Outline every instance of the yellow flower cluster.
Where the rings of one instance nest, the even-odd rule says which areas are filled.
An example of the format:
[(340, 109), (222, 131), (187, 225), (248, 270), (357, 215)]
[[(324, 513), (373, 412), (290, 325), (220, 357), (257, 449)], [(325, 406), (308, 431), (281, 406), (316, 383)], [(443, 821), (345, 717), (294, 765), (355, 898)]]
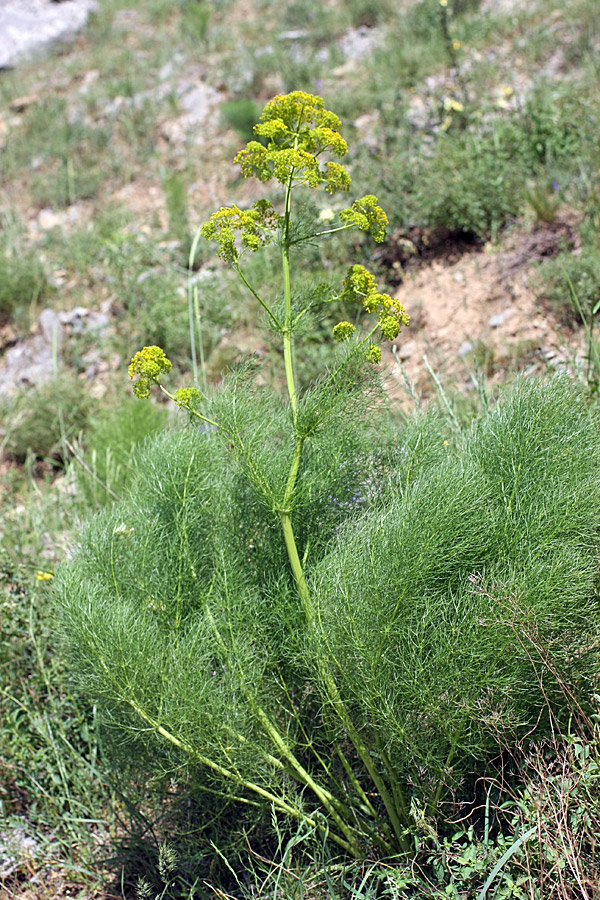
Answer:
[(335, 114), (325, 109), (322, 98), (299, 90), (286, 95), (278, 95), (266, 106), (254, 131), (258, 136), (268, 139), (267, 147), (257, 141), (251, 141), (233, 160), (239, 164), (244, 177), (256, 177), (263, 183), (274, 178), (281, 183), (287, 183), (291, 180), (314, 188), (322, 185), (328, 193), (348, 190), (351, 182), (349, 174), (341, 164), (329, 161), (322, 166), (318, 157), (325, 151), (339, 158), (347, 153), (347, 144), (339, 133), (340, 121)]
[(367, 350), (366, 354), (366, 358), (368, 362), (372, 364), (378, 364), (381, 360), (381, 349), (376, 345), (370, 344)]
[(35, 578), (40, 581), (49, 581), (53, 579), (53, 574), (49, 572), (41, 570), (37, 570), (35, 574)]
[(195, 388), (180, 388), (174, 392), (173, 397), (174, 402), (179, 406), (189, 411), (193, 411), (196, 409), (203, 399), (203, 395), (201, 391)]
[(377, 205), (377, 197), (373, 195), (366, 195), (353, 203), (351, 207), (340, 212), (340, 219), (345, 224), (354, 224), (361, 230), (366, 232), (370, 231), (375, 241), (380, 243), (384, 241), (386, 236), (386, 228), (388, 224), (388, 218), (382, 208)]
[(334, 326), (332, 334), (335, 340), (339, 342), (346, 342), (352, 337), (356, 330), (354, 325), (347, 321), (342, 321)]
[(150, 389), (153, 384), (159, 384), (161, 373), (168, 373), (172, 367), (172, 363), (165, 355), (164, 351), (158, 346), (147, 346), (135, 354), (128, 368), (128, 374), (132, 381), (137, 374), (139, 377), (132, 387), (135, 394), (139, 399), (147, 399), (150, 395)]
[(343, 284), (343, 289), (338, 299), (346, 302), (359, 301), (367, 313), (378, 313), (378, 323), (382, 337), (386, 340), (393, 340), (397, 337), (402, 326), (408, 326), (410, 320), (402, 305), (395, 299), (378, 291), (375, 278), (363, 265), (354, 265), (349, 270)]
[(238, 233), (242, 246), (253, 251), (258, 250), (262, 246), (271, 242), (280, 219), (269, 200), (258, 200), (250, 210), (242, 210), (235, 205), (231, 207), (223, 207), (211, 215), (210, 220), (201, 226), (201, 234), (205, 239), (218, 241), (219, 247), (217, 253), (219, 257), (228, 262), (232, 262), (238, 258), (239, 254), (236, 245), (236, 238)]

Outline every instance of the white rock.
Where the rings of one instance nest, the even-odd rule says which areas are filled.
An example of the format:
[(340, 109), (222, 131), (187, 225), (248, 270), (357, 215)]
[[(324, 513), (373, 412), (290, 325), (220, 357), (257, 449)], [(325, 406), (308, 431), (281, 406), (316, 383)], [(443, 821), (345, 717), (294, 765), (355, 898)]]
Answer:
[(504, 311), (491, 317), (488, 321), (488, 327), (492, 328), (496, 328), (502, 325), (514, 312), (513, 308), (509, 308)]
[(58, 314), (51, 309), (47, 308), (42, 311), (39, 318), (38, 325), (42, 336), (46, 344), (51, 347), (55, 346), (59, 353), (64, 343), (64, 329)]
[(65, 0), (57, 4), (46, 0), (1, 0), (0, 5), (0, 68), (11, 68), (18, 62), (47, 49), (56, 42), (73, 39), (85, 26), (91, 12), (97, 9), (96, 0)]

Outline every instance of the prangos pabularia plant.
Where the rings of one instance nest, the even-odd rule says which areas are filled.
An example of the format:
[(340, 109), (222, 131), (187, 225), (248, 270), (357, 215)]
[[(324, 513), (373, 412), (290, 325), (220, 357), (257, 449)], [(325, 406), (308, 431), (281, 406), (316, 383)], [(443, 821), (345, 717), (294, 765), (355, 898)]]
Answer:
[[(379, 332), (381, 340), (393, 340), (410, 321), (401, 303), (379, 290), (374, 276), (361, 265), (352, 265), (339, 291), (325, 297), (321, 285), (301, 308), (295, 306), (292, 293), (291, 256), (303, 244), (352, 227), (371, 234), (377, 243), (385, 239), (388, 220), (373, 194), (365, 195), (339, 212), (340, 224), (334, 227), (297, 228), (293, 216), (293, 195), (298, 188), (322, 189), (331, 194), (349, 190), (352, 181), (345, 167), (323, 156), (344, 157), (348, 146), (339, 132), (340, 119), (325, 108), (321, 98), (300, 91), (274, 98), (264, 110), (254, 132), (269, 141), (266, 146), (253, 140), (235, 157), (244, 177), (255, 177), (263, 183), (275, 180), (286, 188), (282, 212), (278, 213), (268, 199), (258, 200), (249, 211), (233, 206), (219, 209), (200, 230), (203, 237), (218, 243), (218, 256), (231, 265), (266, 312), (271, 329), (281, 335), (293, 436), (293, 453), (283, 485), (270, 484), (247, 449), (235, 425), (222, 418), (218, 423), (201, 411), (202, 394), (195, 389), (182, 389), (171, 395), (159, 380), (172, 367), (160, 348), (146, 347), (134, 356), (129, 370), (130, 378), (138, 377), (133, 389), (140, 398), (148, 397), (151, 382), (158, 384), (162, 391), (200, 420), (219, 429), (244, 461), (246, 473), (280, 523), (308, 634), (315, 630), (315, 614), (292, 521), (297, 483), (307, 439), (324, 425), (341, 399), (335, 395), (349, 389), (348, 378), (356, 361), (379, 362), (382, 354), (375, 335)], [(361, 305), (365, 313), (376, 316), (376, 322), (365, 335), (357, 338), (355, 324), (342, 320), (332, 329), (335, 340), (350, 346), (338, 365), (303, 405), (296, 390), (294, 367), (294, 335), (303, 318), (318, 303), (340, 300)], [(361, 827), (340, 814), (337, 801), (318, 785), (290, 751), (275, 724), (261, 709), (259, 715), (263, 728), (300, 783), (309, 786), (340, 831), (331, 837), (353, 852), (358, 851)], [(332, 710), (376, 784), (389, 813), (396, 839), (403, 842), (402, 827), (391, 797), (342, 702), (323, 653), (319, 650), (316, 659)], [(281, 247), (283, 306), (266, 300), (248, 280), (242, 268), (243, 254), (274, 242)], [(343, 759), (360, 802), (366, 811), (372, 806), (352, 772), (349, 762)]]
[[(66, 630), (88, 689), (110, 713), (111, 722), (144, 753), (154, 771), (187, 766), (198, 788), (262, 815), (266, 806), (317, 831), (349, 855), (410, 850), (415, 804), (433, 814), (445, 792), (478, 759), (497, 753), (499, 741), (543, 723), (543, 697), (503, 617), (512, 597), (541, 622), (556, 658), (584, 685), (591, 659), (587, 637), (598, 604), (593, 589), (597, 575), (600, 430), (581, 397), (564, 381), (545, 387), (524, 385), (469, 433), (452, 437), (436, 414), (414, 419), (396, 436), (371, 402), (369, 363), (377, 361), (380, 341), (396, 337), (408, 317), (360, 263), (351, 266), (339, 290), (329, 295), (320, 284), (308, 300), (295, 297), (291, 269), (302, 244), (353, 226), (382, 239), (387, 220), (371, 194), (343, 209), (338, 225), (309, 227), (292, 200), (302, 189), (346, 190), (351, 182), (343, 166), (326, 158), (346, 152), (337, 118), (315, 97), (297, 92), (268, 103), (256, 131), (269, 143), (252, 142), (237, 156), (244, 174), (283, 185), (281, 210), (264, 199), (247, 211), (235, 206), (217, 211), (202, 229), (260, 303), (283, 350), (286, 397), (260, 384), (253, 362), (236, 370), (219, 391), (204, 395), (194, 386), (171, 393), (161, 382), (172, 366), (160, 347), (146, 347), (133, 357), (129, 372), (142, 399), (156, 384), (200, 426), (166, 432), (147, 447), (131, 497), (88, 525), (80, 552), (58, 578)], [(295, 354), (301, 325), (309, 310), (334, 294), (376, 319), (362, 334), (349, 320), (334, 325), (340, 359), (316, 384), (300, 392), (296, 386)], [(243, 270), (244, 256), (271, 242), (281, 250), (282, 299), (264, 297)], [(501, 610), (473, 591), (472, 574), (484, 575), (491, 595), (509, 598)], [(576, 631), (579, 654), (561, 653)], [(561, 705), (549, 672), (544, 691)]]

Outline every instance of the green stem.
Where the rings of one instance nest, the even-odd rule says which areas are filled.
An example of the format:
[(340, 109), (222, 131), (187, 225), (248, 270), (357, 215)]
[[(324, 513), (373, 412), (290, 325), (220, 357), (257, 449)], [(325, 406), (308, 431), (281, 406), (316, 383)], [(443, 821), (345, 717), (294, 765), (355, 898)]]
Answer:
[[(157, 733), (178, 749), (219, 775), (253, 792), (265, 800), (267, 800), (283, 812), (324, 832), (336, 843), (355, 857), (359, 857), (359, 850), (355, 838), (351, 843), (346, 839), (332, 832), (316, 820), (271, 792), (244, 778), (238, 773), (219, 764), (202, 754), (189, 743), (170, 732), (150, 715), (132, 696), (124, 697), (128, 705), (135, 711), (137, 715)], [(111, 673), (104, 659), (99, 657), (100, 664), (115, 686), (120, 696), (124, 694), (123, 690)]]
[(297, 773), (297, 777), (310, 789), (330, 815), (353, 848), (352, 853), (356, 856), (360, 855), (360, 847), (357, 842), (352, 828), (344, 821), (335, 808), (335, 799), (330, 792), (320, 787), (296, 758), (282, 737), (273, 725), (264, 711), (257, 704), (251, 704), (264, 730), (284, 757), (291, 763)]
[(392, 786), (392, 793), (397, 806), (399, 806), (404, 820), (408, 822), (409, 816), (409, 808), (403, 792), (400, 785), (400, 781), (384, 748), (378, 733), (376, 731), (375, 741), (382, 760), (387, 770)]
[[(385, 783), (375, 767), (369, 751), (352, 722), (345, 707), (334, 679), (327, 665), (327, 660), (319, 659), (319, 669), (331, 703), (338, 718), (344, 726), (357, 752), (377, 790), (384, 804), (399, 845), (404, 850), (409, 850), (409, 845), (404, 828)], [(309, 628), (315, 628), (314, 609), (299, 556), (289, 512), (282, 512), (280, 515), (287, 552)]]
[(296, 426), (297, 414), (297, 398), (294, 377), (292, 347), (292, 317), (291, 302), (290, 249), (291, 207), (292, 175), (291, 174), (286, 190), (284, 220), (284, 235), (282, 245), (282, 260), (284, 287), (284, 300), (285, 306), (283, 336), (284, 361), (287, 386), (294, 424)]
[(340, 226), (300, 237), (290, 241), (290, 246), (294, 246), (316, 238), (336, 233), (355, 227), (354, 222), (349, 224)]
[(315, 233), (311, 238), (319, 237), (328, 235), (336, 233), (355, 227), (354, 222), (349, 224), (340, 226), (330, 229)]
[[(279, 512), (287, 553), (308, 626), (312, 631), (315, 627), (315, 614), (311, 596), (307, 585), (294, 534), (290, 513), (304, 442), (297, 430), (297, 400), (294, 378), (292, 334), (291, 285), (289, 258), (290, 243), (292, 174), (289, 179), (286, 191), (282, 253), (285, 311), (283, 342), (286, 379), (296, 438), (293, 458), (284, 495), (284, 507)], [(320, 657), (318, 662), (320, 674), (336, 715), (344, 727), (383, 802), (399, 845), (403, 850), (408, 850), (409, 846), (404, 828), (388, 790), (372, 759), (368, 749), (351, 720), (341, 697), (327, 660)], [(373, 335), (376, 327), (366, 336), (327, 382), (331, 382), (348, 362), (349, 358)]]
[(281, 512), (280, 519), (289, 560), (296, 583), (308, 625), (314, 625), (314, 610), (298, 552), (290, 516), (288, 512)]
[[(206, 423), (219, 430), (223, 431), (224, 429), (216, 422), (188, 407), (186, 407), (190, 413), (200, 420)], [(174, 402), (176, 402), (174, 399), (174, 395), (169, 392), (162, 384), (159, 384), (159, 387), (163, 394), (164, 394), (170, 399)]]
[(233, 266), (246, 286), (265, 310), (271, 319), (274, 325), (278, 330), (282, 330), (282, 325), (271, 309), (260, 296), (248, 280), (242, 270), (238, 262), (234, 262)]
[[(250, 706), (261, 725), (264, 732), (290, 766), (289, 773), (312, 791), (321, 804), (338, 826), (340, 830), (347, 840), (350, 851), (355, 857), (360, 856), (360, 848), (353, 829), (341, 817), (335, 807), (336, 799), (330, 792), (320, 786), (298, 760), (280, 732), (260, 705), (253, 696), (244, 681), (243, 673), (240, 669), (240, 684)], [(217, 627), (211, 612), (207, 610), (209, 620), (217, 641), (223, 651), (227, 654), (227, 647)], [(233, 658), (237, 660), (238, 656), (234, 649)]]

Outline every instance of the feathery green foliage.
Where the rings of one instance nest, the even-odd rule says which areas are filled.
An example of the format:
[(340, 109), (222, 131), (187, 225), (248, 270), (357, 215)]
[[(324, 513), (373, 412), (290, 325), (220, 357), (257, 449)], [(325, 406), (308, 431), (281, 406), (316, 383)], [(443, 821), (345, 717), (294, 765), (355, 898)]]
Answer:
[(366, 745), (385, 759), (392, 785), (430, 805), (478, 758), (484, 758), (537, 726), (537, 736), (547, 731), (546, 700), (559, 717), (571, 708), (561, 685), (585, 699), (596, 664), (597, 511), (600, 487), (594, 460), (599, 449), (598, 419), (568, 382), (559, 380), (548, 385), (523, 383), (452, 447), (436, 415), (412, 420), (395, 446), (368, 419), (340, 414), (314, 444), (300, 477), (294, 519), (318, 604), (317, 627), (309, 629), (297, 603), (284, 547), (265, 485), (279, 481), (290, 455), (284, 441), (287, 410), (267, 394), (255, 393), (239, 411), (236, 395), (219, 397), (219, 413), (225, 422), (241, 417), (248, 447), (258, 449), (261, 435), (265, 451), (237, 461), (218, 433), (193, 427), (163, 434), (144, 452), (132, 497), (90, 523), (76, 562), (63, 570), (61, 595), (68, 631), (76, 637), (77, 666), (91, 695), (106, 704), (121, 735), (143, 745), (156, 766), (188, 765), (207, 788), (250, 799), (254, 787), (282, 800), (280, 808), (294, 815), (314, 816), (314, 804), (290, 781), (285, 754), (264, 730), (261, 714), (284, 724), (285, 744), (332, 791), (349, 777), (331, 758), (345, 733), (336, 719), (318, 661), (326, 652), (342, 698)]
[[(78, 554), (57, 579), (64, 626), (85, 689), (103, 706), (121, 742), (131, 743), (152, 771), (166, 774), (184, 768), (201, 789), (302, 823), (351, 856), (360, 857), (368, 848), (387, 853), (410, 850), (415, 803), (431, 814), (475, 759), (494, 757), (505, 744), (548, 730), (548, 704), (559, 722), (589, 694), (596, 661), (597, 581), (600, 429), (597, 415), (569, 382), (522, 383), (468, 430), (452, 437), (437, 414), (418, 415), (395, 434), (388, 421), (372, 370), (381, 340), (395, 339), (409, 318), (396, 300), (379, 291), (374, 278), (361, 264), (352, 266), (338, 294), (319, 287), (300, 308), (293, 298), (292, 273), (298, 245), (354, 226), (383, 240), (387, 219), (371, 194), (342, 211), (339, 226), (311, 232), (294, 218), (297, 189), (346, 190), (351, 184), (345, 168), (322, 157), (346, 153), (337, 118), (318, 97), (295, 91), (268, 104), (255, 131), (269, 140), (266, 146), (253, 141), (237, 157), (244, 175), (285, 185), (282, 213), (264, 199), (246, 211), (235, 206), (219, 209), (201, 229), (265, 311), (271, 332), (283, 348), (287, 398), (259, 384), (260, 364), (251, 361), (237, 369), (219, 390), (205, 397), (197, 388), (167, 389), (171, 364), (160, 347), (148, 346), (134, 355), (129, 371), (137, 396), (145, 399), (156, 386), (188, 413), (189, 428), (163, 433), (144, 449), (130, 497), (89, 523)], [(296, 386), (297, 325), (312, 309), (330, 301), (356, 302), (376, 320), (364, 336), (339, 322), (337, 359), (331, 370), (306, 389)], [(283, 301), (260, 295), (241, 265), (267, 243), (281, 251)]]

